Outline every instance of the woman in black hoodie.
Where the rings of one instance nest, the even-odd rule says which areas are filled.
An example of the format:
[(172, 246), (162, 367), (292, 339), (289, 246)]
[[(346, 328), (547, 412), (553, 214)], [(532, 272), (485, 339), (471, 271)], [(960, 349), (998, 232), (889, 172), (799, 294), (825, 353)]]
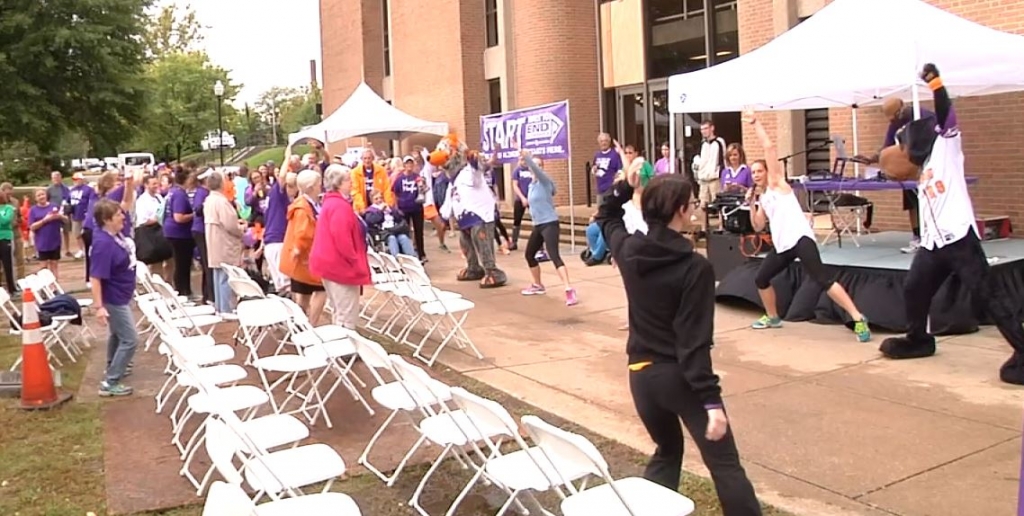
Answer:
[(699, 201), (692, 198), (692, 185), (681, 175), (661, 175), (651, 180), (641, 195), (641, 212), (649, 227), (648, 233), (629, 234), (622, 219), (623, 205), (631, 199), (634, 190), (625, 180), (617, 182), (594, 218), (600, 227), (625, 285), (629, 309), (629, 334), (627, 348), (631, 394), (639, 416), (657, 447), (645, 471), (645, 478), (676, 491), (680, 482), (684, 444), (680, 417), (693, 437), (714, 482), (725, 516), (755, 516), (761, 514), (760, 505), (742, 466), (724, 408), (719, 380), (712, 367), (715, 280), (711, 265), (682, 233)]

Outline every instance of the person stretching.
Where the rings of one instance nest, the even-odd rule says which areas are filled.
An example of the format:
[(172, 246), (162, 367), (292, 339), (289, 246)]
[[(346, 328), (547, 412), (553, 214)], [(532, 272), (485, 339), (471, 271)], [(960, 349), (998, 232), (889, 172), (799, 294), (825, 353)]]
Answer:
[(748, 190), (747, 199), (751, 207), (751, 219), (755, 230), (760, 231), (769, 226), (774, 247), (763, 260), (755, 280), (766, 314), (752, 324), (753, 329), (779, 328), (783, 324), (777, 312), (775, 292), (770, 281), (798, 258), (806, 274), (823, 288), (831, 299), (848, 313), (854, 322), (853, 330), (860, 342), (870, 341), (870, 332), (867, 319), (859, 311), (843, 287), (835, 279), (835, 275), (829, 272), (822, 263), (812, 229), (791, 187), (786, 181), (778, 160), (774, 145), (763, 126), (757, 120), (753, 112), (744, 112), (744, 121), (753, 125), (764, 148), (765, 159), (755, 161), (751, 168), (755, 187)]
[(522, 295), (538, 295), (545, 294), (546, 290), (541, 280), (541, 272), (536, 255), (544, 246), (550, 259), (564, 285), (566, 306), (575, 306), (578, 302), (577, 293), (571, 285), (567, 268), (560, 256), (559, 250), (560, 236), (560, 224), (554, 204), (555, 184), (532, 157), (529, 151), (521, 150), (525, 163), (532, 173), (533, 177), (528, 187), (527, 197), (533, 228), (525, 248), (525, 257), (531, 273), (533, 283), (522, 291)]
[(882, 149), (880, 163), (887, 176), (901, 181), (917, 179), (921, 229), (921, 244), (913, 259), (904, 284), (904, 298), (909, 328), (906, 336), (886, 338), (880, 346), (881, 354), (890, 359), (922, 358), (934, 355), (936, 348), (934, 336), (928, 332), (927, 322), (932, 298), (951, 275), (955, 274), (970, 293), (969, 298), (990, 317), (1013, 350), (1013, 355), (1000, 367), (1000, 379), (1006, 383), (1024, 385), (1024, 331), (1019, 320), (1016, 303), (991, 276), (989, 264), (980, 240), (973, 208), (964, 175), (964, 159), (961, 136), (951, 101), (934, 64), (926, 64), (920, 76), (933, 92), (936, 118), (924, 118), (911, 122), (897, 138), (898, 144)]

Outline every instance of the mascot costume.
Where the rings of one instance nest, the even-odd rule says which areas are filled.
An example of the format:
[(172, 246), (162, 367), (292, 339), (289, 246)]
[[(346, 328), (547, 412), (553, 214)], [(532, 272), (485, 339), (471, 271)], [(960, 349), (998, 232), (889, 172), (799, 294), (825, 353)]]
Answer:
[(1019, 308), (991, 276), (989, 263), (982, 247), (964, 174), (964, 158), (960, 133), (951, 100), (935, 65), (927, 64), (920, 76), (933, 92), (936, 116), (913, 121), (897, 134), (897, 144), (883, 149), (879, 163), (887, 176), (897, 180), (916, 180), (919, 203), (919, 218), (921, 226), (921, 246), (916, 253), (904, 284), (905, 303), (909, 329), (905, 336), (885, 339), (879, 350), (889, 359), (923, 358), (933, 355), (936, 349), (935, 337), (928, 332), (927, 323), (932, 298), (951, 275), (956, 275), (962, 285), (970, 291), (973, 305), (983, 309), (1013, 349), (1013, 356), (1000, 368), (1000, 379), (1007, 383), (1024, 385), (1024, 329), (1021, 324)]
[(447, 191), (444, 204), (441, 208), (441, 215), (448, 220), (453, 221), (459, 232), (461, 245), (466, 257), (466, 267), (459, 272), (457, 277), (458, 281), (480, 281), (480, 288), (495, 288), (507, 284), (507, 275), (496, 266), (494, 242), (495, 226), (494, 192), (488, 187), (485, 177), (486, 167), (478, 153), (469, 150), (453, 133), (439, 141), (436, 149), (428, 155), (430, 164), (443, 170), (450, 180), (450, 186)]

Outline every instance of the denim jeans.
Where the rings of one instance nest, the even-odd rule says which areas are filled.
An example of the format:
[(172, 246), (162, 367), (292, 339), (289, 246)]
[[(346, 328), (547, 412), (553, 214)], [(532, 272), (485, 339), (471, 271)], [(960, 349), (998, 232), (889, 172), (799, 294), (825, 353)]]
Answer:
[(597, 223), (592, 223), (587, 226), (586, 233), (588, 243), (593, 259), (599, 261), (604, 259), (607, 252), (607, 247), (602, 234), (600, 227)]
[(104, 305), (108, 314), (109, 335), (107, 345), (107, 360), (106, 381), (110, 384), (117, 384), (125, 374), (128, 364), (132, 361), (137, 345), (137, 334), (133, 315), (129, 305)]
[(408, 235), (404, 234), (392, 235), (387, 236), (386, 242), (390, 255), (395, 256), (402, 254), (412, 256), (418, 256), (415, 249), (412, 241)]
[(212, 269), (215, 302), (215, 306), (217, 313), (230, 313), (233, 311), (234, 295), (229, 285), (229, 277), (226, 270), (220, 267)]

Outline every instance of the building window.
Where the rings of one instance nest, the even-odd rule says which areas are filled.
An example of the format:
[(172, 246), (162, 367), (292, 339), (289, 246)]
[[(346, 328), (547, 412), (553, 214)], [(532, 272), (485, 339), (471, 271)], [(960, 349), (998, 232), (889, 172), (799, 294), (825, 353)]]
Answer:
[(501, 91), (501, 79), (492, 79), (488, 81), (489, 98), (490, 114), (494, 114), (503, 112), (503, 105)]
[(714, 41), (714, 57), (711, 64), (718, 64), (739, 57), (739, 44), (737, 0), (708, 0), (714, 2), (714, 10), (715, 14), (714, 25), (715, 36)]
[(490, 48), (498, 46), (499, 42), (498, 2), (498, 0), (485, 0), (485, 15), (486, 37), (486, 47)]
[[(804, 149), (817, 149), (808, 152), (806, 158), (806, 172), (823, 171), (832, 171), (832, 166), (828, 144), (831, 139), (828, 109), (810, 109), (804, 111), (805, 130), (804, 135)], [(810, 17), (803, 17), (798, 20), (797, 24), (805, 21)]]
[(648, 3), (648, 19), (649, 27), (648, 54), (649, 58), (648, 78), (662, 78), (681, 73), (696, 71), (708, 67), (704, 0), (653, 0)]
[(391, 76), (390, 34), (389, 0), (382, 0), (383, 26), (383, 47), (384, 69), (384, 77)]

